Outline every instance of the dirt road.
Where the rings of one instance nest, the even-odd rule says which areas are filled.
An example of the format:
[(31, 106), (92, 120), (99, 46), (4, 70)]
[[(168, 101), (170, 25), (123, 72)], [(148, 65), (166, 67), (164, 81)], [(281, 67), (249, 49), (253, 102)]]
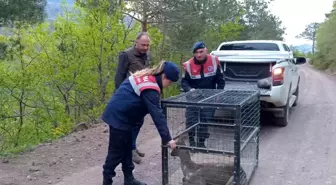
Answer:
[[(301, 77), (299, 105), (291, 110), (290, 123), (286, 128), (280, 128), (267, 124), (262, 127), (260, 142), (260, 162), (250, 185), (313, 185), (336, 184), (336, 138), (336, 78), (324, 74), (313, 69), (308, 65), (302, 65), (300, 71)], [(106, 134), (104, 124), (95, 128), (74, 134), (52, 143), (46, 144), (37, 148), (32, 152), (24, 154), (15, 159), (3, 160), (0, 166), (0, 185), (43, 185), (47, 184), (62, 185), (101, 185), (101, 172), (106, 153), (108, 133)], [(135, 174), (137, 178), (145, 181), (150, 185), (159, 185), (161, 181), (161, 169), (160, 140), (150, 119), (147, 119), (147, 123), (141, 131), (139, 145), (141, 149), (146, 151), (146, 155), (142, 164), (136, 165)], [(122, 184), (123, 176), (119, 172), (114, 184)]]

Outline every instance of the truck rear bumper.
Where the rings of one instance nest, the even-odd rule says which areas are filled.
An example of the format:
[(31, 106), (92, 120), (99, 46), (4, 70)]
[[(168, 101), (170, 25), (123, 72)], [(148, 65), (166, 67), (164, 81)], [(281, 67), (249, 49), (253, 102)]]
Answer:
[(225, 89), (241, 89), (252, 90), (256, 90), (260, 91), (260, 96), (263, 97), (270, 97), (272, 93), (271, 90), (267, 89), (262, 89), (257, 87), (257, 83), (255, 82), (242, 82), (230, 81), (226, 81)]
[[(285, 105), (286, 104), (287, 96), (283, 96), (287, 94), (282, 86), (273, 87), (273, 89), (272, 90), (268, 89), (262, 89), (257, 87), (257, 83), (255, 82), (242, 82), (230, 81), (226, 81), (226, 83), (225, 88), (230, 89), (247, 89), (258, 90), (260, 93), (260, 100), (263, 101), (273, 104), (276, 107), (281, 107)], [(278, 112), (281, 111), (281, 108), (265, 108), (265, 112), (266, 111)]]

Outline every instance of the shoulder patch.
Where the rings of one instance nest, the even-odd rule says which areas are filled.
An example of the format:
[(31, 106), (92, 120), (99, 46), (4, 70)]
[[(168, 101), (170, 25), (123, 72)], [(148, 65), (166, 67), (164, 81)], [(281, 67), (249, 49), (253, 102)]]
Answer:
[(147, 89), (152, 89), (158, 91), (160, 94), (160, 87), (158, 85), (154, 76), (148, 76), (136, 77), (132, 75), (132, 76), (129, 77), (129, 79), (133, 89), (138, 96), (140, 96), (142, 91), (146, 90)]

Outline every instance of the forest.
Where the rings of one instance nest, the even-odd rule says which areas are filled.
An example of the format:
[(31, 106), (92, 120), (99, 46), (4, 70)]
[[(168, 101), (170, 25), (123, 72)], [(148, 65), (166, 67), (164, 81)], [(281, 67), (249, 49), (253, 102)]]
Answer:
[(335, 72), (336, 66), (336, 11), (336, 1), (334, 1), (333, 8), (331, 12), (327, 14), (326, 13), (326, 18), (324, 22), (315, 24), (316, 26), (310, 29), (308, 27), (308, 36), (310, 35), (312, 39), (316, 42), (316, 51), (312, 59), (312, 63), (318, 68), (323, 70), (327, 69), (332, 71)]
[[(59, 138), (70, 133), (76, 124), (83, 123), (100, 124), (100, 116), (107, 102), (114, 92), (114, 77), (119, 52), (133, 45), (136, 35), (142, 31), (147, 31), (151, 39), (150, 51), (153, 57), (153, 62), (157, 63), (161, 60), (170, 60), (175, 62), (179, 65), (192, 56), (191, 49), (194, 42), (201, 40), (205, 42), (209, 50), (215, 49), (220, 42), (234, 40), (257, 39), (273, 39), (282, 40), (285, 29), (278, 17), (272, 14), (268, 8), (270, 1), (256, 0), (207, 0), (101, 0), (79, 0), (70, 8), (65, 2), (62, 7), (63, 14), (53, 21), (47, 21), (45, 12), (46, 0), (14, 0), (10, 3), (0, 0), (0, 7), (0, 26), (1, 30), (0, 39), (0, 155), (8, 155), (32, 148), (40, 143)], [(332, 57), (332, 52), (336, 49), (334, 40), (336, 15), (334, 11), (329, 16), (328, 20), (322, 24), (317, 34), (318, 58), (328, 61), (328, 65), (334, 65), (336, 61)], [(162, 92), (165, 98), (179, 93), (179, 83)]]

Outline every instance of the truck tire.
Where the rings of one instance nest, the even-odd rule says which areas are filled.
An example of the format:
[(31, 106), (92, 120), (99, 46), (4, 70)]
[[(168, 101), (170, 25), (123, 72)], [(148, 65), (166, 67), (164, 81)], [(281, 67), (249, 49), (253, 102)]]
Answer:
[(297, 96), (296, 97), (296, 99), (294, 103), (293, 102), (293, 107), (294, 107), (298, 104), (299, 94), (299, 82), (296, 89), (296, 90), (293, 95)]
[(284, 117), (277, 117), (275, 121), (277, 123), (275, 124), (282, 127), (286, 127), (288, 125), (289, 119), (289, 110), (290, 106), (289, 105), (291, 88), (290, 89), (288, 95), (287, 102), (285, 106), (283, 107)]

